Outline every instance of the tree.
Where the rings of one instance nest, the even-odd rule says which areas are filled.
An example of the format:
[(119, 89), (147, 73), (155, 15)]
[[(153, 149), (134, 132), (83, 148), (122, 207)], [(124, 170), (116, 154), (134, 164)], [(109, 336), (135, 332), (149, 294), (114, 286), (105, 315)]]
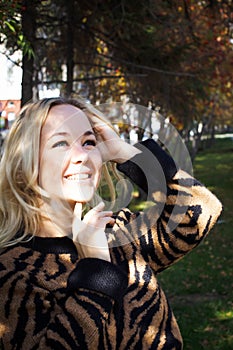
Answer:
[(8, 1), (6, 0), (2, 0), (0, 4), (0, 26), (1, 30), (0, 35), (0, 44), (6, 44), (7, 42), (7, 37), (16, 37), (16, 41), (19, 43), (22, 42), (22, 38), (20, 37), (21, 33), (19, 31), (18, 33), (19, 25), (19, 20), (17, 17), (18, 12), (20, 7), (17, 1), (12, 0)]
[[(34, 53), (34, 47), (36, 27), (35, 25), (36, 19), (37, 14), (35, 8), (35, 0), (24, 0), (23, 5), (21, 8), (21, 14), (22, 32), (24, 37), (26, 41), (30, 43), (31, 49)], [(28, 101), (33, 99), (34, 73), (34, 54), (28, 54), (28, 52), (23, 52), (22, 65), (23, 74), (22, 77), (22, 93), (21, 104), (23, 105)]]
[[(184, 138), (189, 142), (190, 135), (194, 134), (193, 151), (194, 156), (203, 132), (212, 133), (216, 128), (216, 123), (223, 123), (224, 118), (220, 118), (221, 111), (226, 112), (226, 105), (230, 110), (232, 106), (231, 86), (232, 78), (232, 25), (231, 21), (232, 5), (231, 1), (223, 0), (202, 1), (186, 0), (146, 0), (142, 3), (138, 0), (100, 2), (95, 0), (85, 1), (72, 0), (68, 2), (64, 0), (37, 1), (27, 0), (22, 5), (22, 1), (10, 1), (21, 5), (12, 11), (9, 7), (9, 19), (13, 14), (24, 41), (30, 44), (34, 53), (33, 57), (24, 57), (24, 65), (23, 100), (25, 101), (33, 96), (32, 89), (37, 90), (42, 87), (59, 87), (61, 94), (68, 96), (83, 95), (94, 103), (102, 103), (111, 100), (119, 101), (122, 96), (128, 96), (131, 102), (146, 106), (149, 104), (154, 108), (159, 105), (163, 114), (169, 117)], [(15, 47), (17, 43), (12, 32), (7, 38), (8, 47)], [(143, 115), (137, 120), (140, 126), (150, 124), (150, 118)], [(33, 23), (29, 22), (33, 17)]]

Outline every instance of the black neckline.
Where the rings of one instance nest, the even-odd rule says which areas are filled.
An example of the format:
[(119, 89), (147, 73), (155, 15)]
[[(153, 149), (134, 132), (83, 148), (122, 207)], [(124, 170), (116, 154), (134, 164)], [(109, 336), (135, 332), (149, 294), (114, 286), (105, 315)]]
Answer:
[(33, 236), (33, 238), (26, 243), (23, 243), (27, 246), (36, 251), (49, 254), (49, 253), (60, 254), (70, 254), (77, 255), (77, 250), (74, 243), (70, 238), (66, 236), (62, 237), (45, 237)]

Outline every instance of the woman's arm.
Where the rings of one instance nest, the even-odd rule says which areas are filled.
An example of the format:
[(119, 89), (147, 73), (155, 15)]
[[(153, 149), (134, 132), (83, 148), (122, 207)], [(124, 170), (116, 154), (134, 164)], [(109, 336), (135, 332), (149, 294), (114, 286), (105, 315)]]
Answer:
[(182, 257), (200, 243), (213, 226), (221, 213), (222, 207), (218, 199), (204, 186), (187, 173), (181, 170), (177, 170), (176, 165), (172, 158), (153, 140), (147, 140), (136, 146), (141, 149), (141, 153), (135, 156), (123, 164), (118, 165), (118, 169), (144, 190), (147, 194), (149, 199), (155, 202), (155, 205), (146, 210), (131, 223), (129, 229), (140, 247), (140, 251), (146, 261), (150, 263), (156, 271), (161, 271)]
[[(204, 186), (190, 175), (183, 171), (178, 169), (173, 159), (153, 140), (149, 139), (134, 146), (132, 146), (120, 139), (119, 137), (110, 127), (103, 123), (101, 124), (96, 120), (95, 130), (98, 134), (98, 140), (102, 141), (99, 146), (105, 160), (111, 160), (116, 162), (118, 170), (122, 172), (128, 177), (146, 193), (149, 200), (155, 201), (155, 205), (136, 217), (128, 211), (120, 212), (119, 216), (116, 220), (115, 231), (119, 226), (122, 231), (123, 239), (118, 237), (116, 245), (122, 241), (126, 242), (125, 236), (129, 236), (128, 241), (136, 241), (140, 246), (140, 250), (145, 260), (151, 263), (155, 271), (161, 271), (182, 257), (200, 243), (216, 222), (222, 210), (222, 206), (218, 199)], [(133, 252), (128, 246), (128, 259)], [(128, 221), (129, 226), (125, 227)]]

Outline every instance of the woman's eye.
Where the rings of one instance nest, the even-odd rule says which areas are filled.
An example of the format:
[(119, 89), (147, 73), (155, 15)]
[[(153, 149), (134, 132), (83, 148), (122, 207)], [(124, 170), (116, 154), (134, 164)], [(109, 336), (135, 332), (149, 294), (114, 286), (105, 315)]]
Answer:
[(68, 142), (64, 140), (56, 142), (53, 146), (53, 148), (57, 147), (61, 147), (68, 146)]
[(83, 145), (84, 146), (96, 146), (96, 140), (86, 140)]

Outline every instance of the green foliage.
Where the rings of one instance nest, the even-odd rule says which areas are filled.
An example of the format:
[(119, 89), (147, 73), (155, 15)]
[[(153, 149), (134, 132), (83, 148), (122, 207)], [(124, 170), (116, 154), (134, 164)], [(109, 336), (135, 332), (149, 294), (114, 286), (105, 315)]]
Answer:
[(0, 27), (1, 29), (0, 34), (5, 35), (11, 33), (15, 34), (19, 23), (19, 19), (17, 17), (18, 14), (20, 9), (20, 6), (18, 2), (13, 0), (8, 1), (6, 0), (2, 0), (0, 4)]
[(27, 55), (29, 59), (36, 56), (32, 48), (30, 43), (29, 42), (21, 32), (18, 36), (17, 40), (17, 44), (20, 49), (22, 50), (23, 54), (23, 55)]
[(15, 21), (11, 21), (13, 20), (9, 21), (10, 22), (6, 21), (4, 22), (7, 27), (14, 33), (16, 32), (15, 25)]
[(24, 8), (21, 3), (21, 1), (15, 0), (2, 0), (0, 4), (0, 43), (4, 43), (7, 48), (11, 53), (18, 49), (22, 50), (23, 54), (28, 56), (29, 58), (35, 55), (33, 51), (31, 44), (25, 37), (22, 32), (21, 17), (21, 13)]
[[(87, 96), (91, 102), (105, 103), (109, 97), (118, 102), (122, 94), (127, 94), (133, 102), (147, 105), (149, 101), (162, 107), (161, 112), (168, 115), (188, 133), (194, 122), (206, 119), (209, 128), (217, 122), (228, 126), (232, 120), (232, 40), (232, 1), (192, 1), (166, 0), (154, 1), (146, 0), (142, 2), (133, 0), (123, 1), (92, 1), (65, 0), (49, 1), (29, 0), (25, 2), (18, 0), (1, 0), (0, 5), (0, 42), (7, 43), (7, 48), (13, 51), (20, 48), (23, 54), (35, 59), (27, 78), (33, 77), (34, 88), (41, 84), (59, 88), (62, 94), (71, 95), (81, 94)], [(64, 77), (65, 65), (67, 69), (67, 78)], [(33, 86), (28, 80), (24, 85)], [(29, 71), (28, 64), (25, 70)]]

